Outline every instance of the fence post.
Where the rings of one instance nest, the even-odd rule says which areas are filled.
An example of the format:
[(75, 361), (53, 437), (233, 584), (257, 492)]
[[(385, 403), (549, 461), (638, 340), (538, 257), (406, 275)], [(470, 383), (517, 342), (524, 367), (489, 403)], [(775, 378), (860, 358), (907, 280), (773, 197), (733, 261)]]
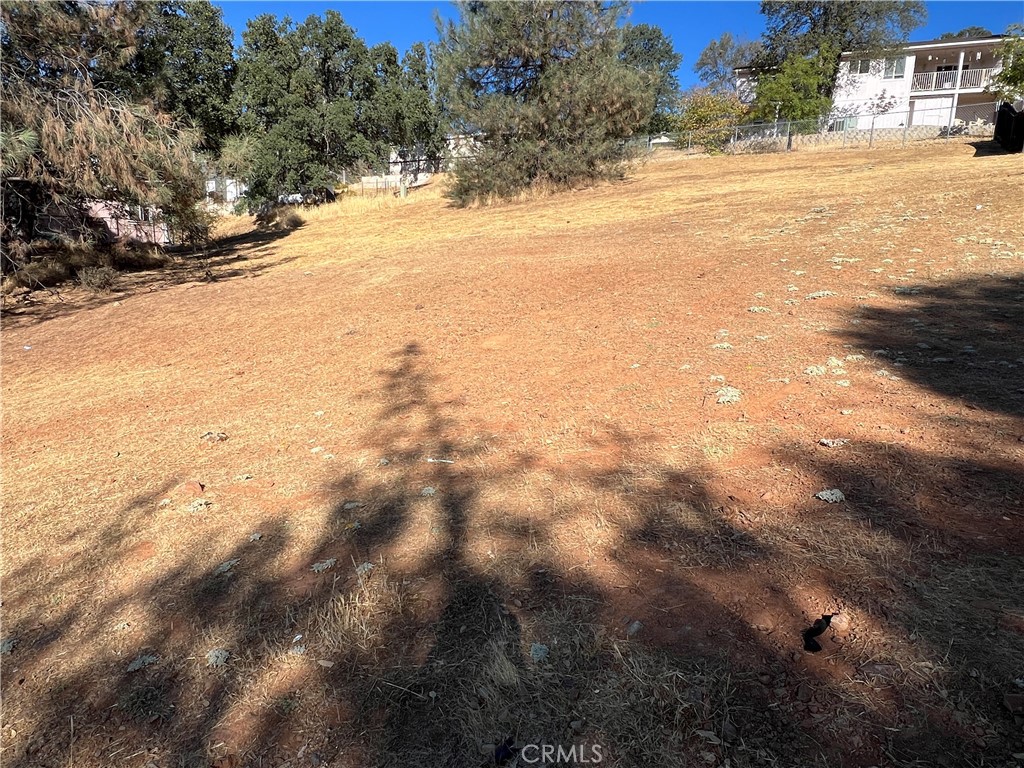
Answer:
[(872, 116), (869, 138), (869, 148), (873, 148), (873, 139), (875, 123), (875, 116)]
[(902, 147), (906, 147), (907, 135), (909, 124), (909, 113), (904, 121), (902, 141)]
[(787, 124), (787, 145), (786, 150), (787, 152), (792, 150), (793, 139), (792, 128), (792, 121), (788, 119)]
[(736, 143), (738, 140), (738, 126), (734, 128), (734, 134), (733, 143)]
[(843, 125), (844, 125), (843, 130), (843, 147), (844, 149), (847, 145), (848, 119), (844, 118)]

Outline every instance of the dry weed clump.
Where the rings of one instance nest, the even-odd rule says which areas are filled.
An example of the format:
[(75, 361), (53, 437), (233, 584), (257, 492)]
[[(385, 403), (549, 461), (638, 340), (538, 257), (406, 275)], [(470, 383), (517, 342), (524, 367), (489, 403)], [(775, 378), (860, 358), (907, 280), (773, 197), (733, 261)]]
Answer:
[(96, 292), (109, 291), (117, 283), (120, 276), (118, 272), (114, 268), (107, 266), (93, 266), (91, 267), (85, 267), (79, 270), (77, 276), (79, 281), (82, 286)]
[(292, 230), (297, 229), (302, 226), (305, 222), (303, 215), (293, 208), (286, 208), (278, 211), (274, 218), (273, 224), (276, 228), (284, 230)]

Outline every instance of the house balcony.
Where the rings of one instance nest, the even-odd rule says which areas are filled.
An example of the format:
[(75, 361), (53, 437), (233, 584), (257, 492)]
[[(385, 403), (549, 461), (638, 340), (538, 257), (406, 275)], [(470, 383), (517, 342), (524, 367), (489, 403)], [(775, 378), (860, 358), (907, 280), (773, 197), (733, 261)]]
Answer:
[[(957, 89), (957, 71), (943, 71), (939, 72), (920, 72), (913, 75), (911, 83), (911, 93), (933, 91), (953, 91)], [(984, 68), (982, 69), (966, 69), (959, 73), (961, 77), (959, 87), (960, 91), (982, 90), (989, 85), (999, 68)]]

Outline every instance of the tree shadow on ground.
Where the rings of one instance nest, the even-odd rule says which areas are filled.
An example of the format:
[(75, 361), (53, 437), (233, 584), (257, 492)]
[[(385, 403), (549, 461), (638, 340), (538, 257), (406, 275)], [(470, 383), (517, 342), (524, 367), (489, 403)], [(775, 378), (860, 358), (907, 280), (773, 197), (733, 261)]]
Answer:
[(291, 233), (288, 229), (260, 228), (245, 233), (215, 240), (210, 246), (202, 249), (172, 248), (167, 251), (169, 262), (162, 266), (122, 270), (118, 281), (111, 289), (103, 291), (88, 291), (73, 284), (40, 289), (14, 299), (5, 299), (4, 308), (5, 325), (9, 327), (31, 326), (56, 318), (126, 300), (136, 295), (154, 292), (189, 283), (228, 280), (245, 277), (256, 277), (273, 267), (293, 261), (293, 257), (271, 259), (274, 244)]
[[(1021, 751), (1024, 746), (1020, 714), (1012, 715), (1003, 696), (1020, 695), (1024, 636), (1024, 466), (996, 457), (961, 458), (884, 443), (856, 442), (838, 451), (791, 446), (784, 451), (789, 462), (821, 479), (824, 486), (842, 489), (847, 499), (839, 504), (813, 506), (781, 530), (811, 559), (832, 564), (822, 575), (832, 592), (842, 595), (864, 618), (863, 625), (889, 629), (875, 637), (866, 628), (867, 654), (860, 654), (875, 684), (890, 692), (895, 727), (890, 755), (908, 763), (916, 758), (937, 765), (957, 765)], [(949, 755), (953, 743), (963, 757)]]
[[(544, 744), (601, 751), (604, 765), (808, 765), (910, 764), (950, 744), (969, 745), (970, 716), (951, 737), (948, 722), (927, 709), (945, 705), (929, 686), (895, 676), (878, 695), (870, 681), (843, 676), (894, 637), (918, 632), (935, 647), (947, 638), (904, 607), (879, 615), (887, 598), (862, 589), (867, 578), (894, 583), (895, 596), (912, 606), (923, 594), (907, 586), (906, 560), (921, 552), (929, 569), (917, 575), (927, 600), (939, 601), (951, 567), (962, 591), (950, 605), (974, 621), (972, 577), (986, 567), (975, 560), (966, 572), (903, 539), (897, 525), (943, 526), (902, 504), (880, 512), (861, 500), (813, 528), (801, 514), (770, 515), (703, 466), (680, 470), (653, 459), (643, 438), (610, 428), (601, 439), (620, 460), (603, 469), (586, 464), (550, 469), (536, 488), (537, 456), (481, 437), (483, 430), (461, 418), (459, 402), (445, 399), (425, 350), (410, 342), (366, 394), (379, 403), (377, 420), (366, 426), (365, 443), (382, 461), (339, 476), (330, 488), (331, 507), (307, 541), (280, 516), (267, 517), (255, 532), (225, 529), (229, 556), (216, 563), (189, 549), (168, 568), (140, 572), (136, 588), (103, 591), (103, 578), (131, 566), (132, 541), (159, 510), (155, 502), (176, 479), (133, 502), (101, 529), (71, 531), (103, 555), (79, 571), (34, 562), (7, 578), (5, 635), (21, 640), (6, 661), (2, 687), (10, 737), (4, 764), (18, 768), (69, 765), (212, 766), (479, 766), (534, 756)], [(822, 613), (842, 605), (883, 638), (874, 644), (850, 637), (859, 623), (841, 633), (860, 656), (845, 657), (836, 637), (821, 658), (802, 653), (799, 636), (808, 618), (802, 604)], [(857, 490), (867, 483), (871, 466), (793, 456), (818, 474)], [(921, 737), (905, 748), (886, 731), (900, 703), (914, 705), (902, 715)], [(961, 681), (975, 691), (994, 678), (985, 670), (980, 681), (950, 675), (940, 681), (955, 698)], [(47, 610), (47, 595), (97, 593)], [(229, 652), (225, 664), (207, 655), (218, 648)], [(798, 600), (809, 582), (817, 584), (809, 600)], [(973, 664), (976, 648), (963, 648), (963, 657)], [(919, 456), (897, 456), (910, 469)]]
[(1016, 417), (1024, 416), (1024, 293), (1024, 275), (1004, 276), (989, 275), (962, 279), (937, 285), (899, 287), (896, 292), (905, 303), (897, 308), (873, 308), (862, 313), (860, 323), (846, 333), (848, 339), (891, 359), (898, 365), (899, 374), (935, 393), (973, 407)]
[(980, 157), (1003, 156), (1011, 154), (1005, 149), (994, 139), (968, 142), (968, 144), (974, 148), (975, 152), (975, 157)]

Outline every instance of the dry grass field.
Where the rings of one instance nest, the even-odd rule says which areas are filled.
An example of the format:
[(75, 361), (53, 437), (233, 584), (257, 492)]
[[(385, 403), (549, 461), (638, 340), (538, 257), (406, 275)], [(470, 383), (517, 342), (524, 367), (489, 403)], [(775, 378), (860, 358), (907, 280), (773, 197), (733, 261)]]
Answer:
[[(689, 159), (659, 154), (624, 183), (471, 211), (449, 207), (435, 184), (403, 199), (347, 200), (310, 212), (297, 230), (257, 230), (247, 221), (223, 225), (219, 247), (156, 272), (127, 274), (112, 293), (36, 292), (4, 308), (3, 361), (2, 765), (12, 768), (555, 765), (524, 745), (580, 746), (606, 766), (1020, 766), (1024, 753), (1024, 160), (965, 142), (897, 149)], [(824, 614), (835, 614), (815, 653), (805, 650), (802, 632)], [(845, 500), (829, 503), (814, 494), (838, 488)]]

